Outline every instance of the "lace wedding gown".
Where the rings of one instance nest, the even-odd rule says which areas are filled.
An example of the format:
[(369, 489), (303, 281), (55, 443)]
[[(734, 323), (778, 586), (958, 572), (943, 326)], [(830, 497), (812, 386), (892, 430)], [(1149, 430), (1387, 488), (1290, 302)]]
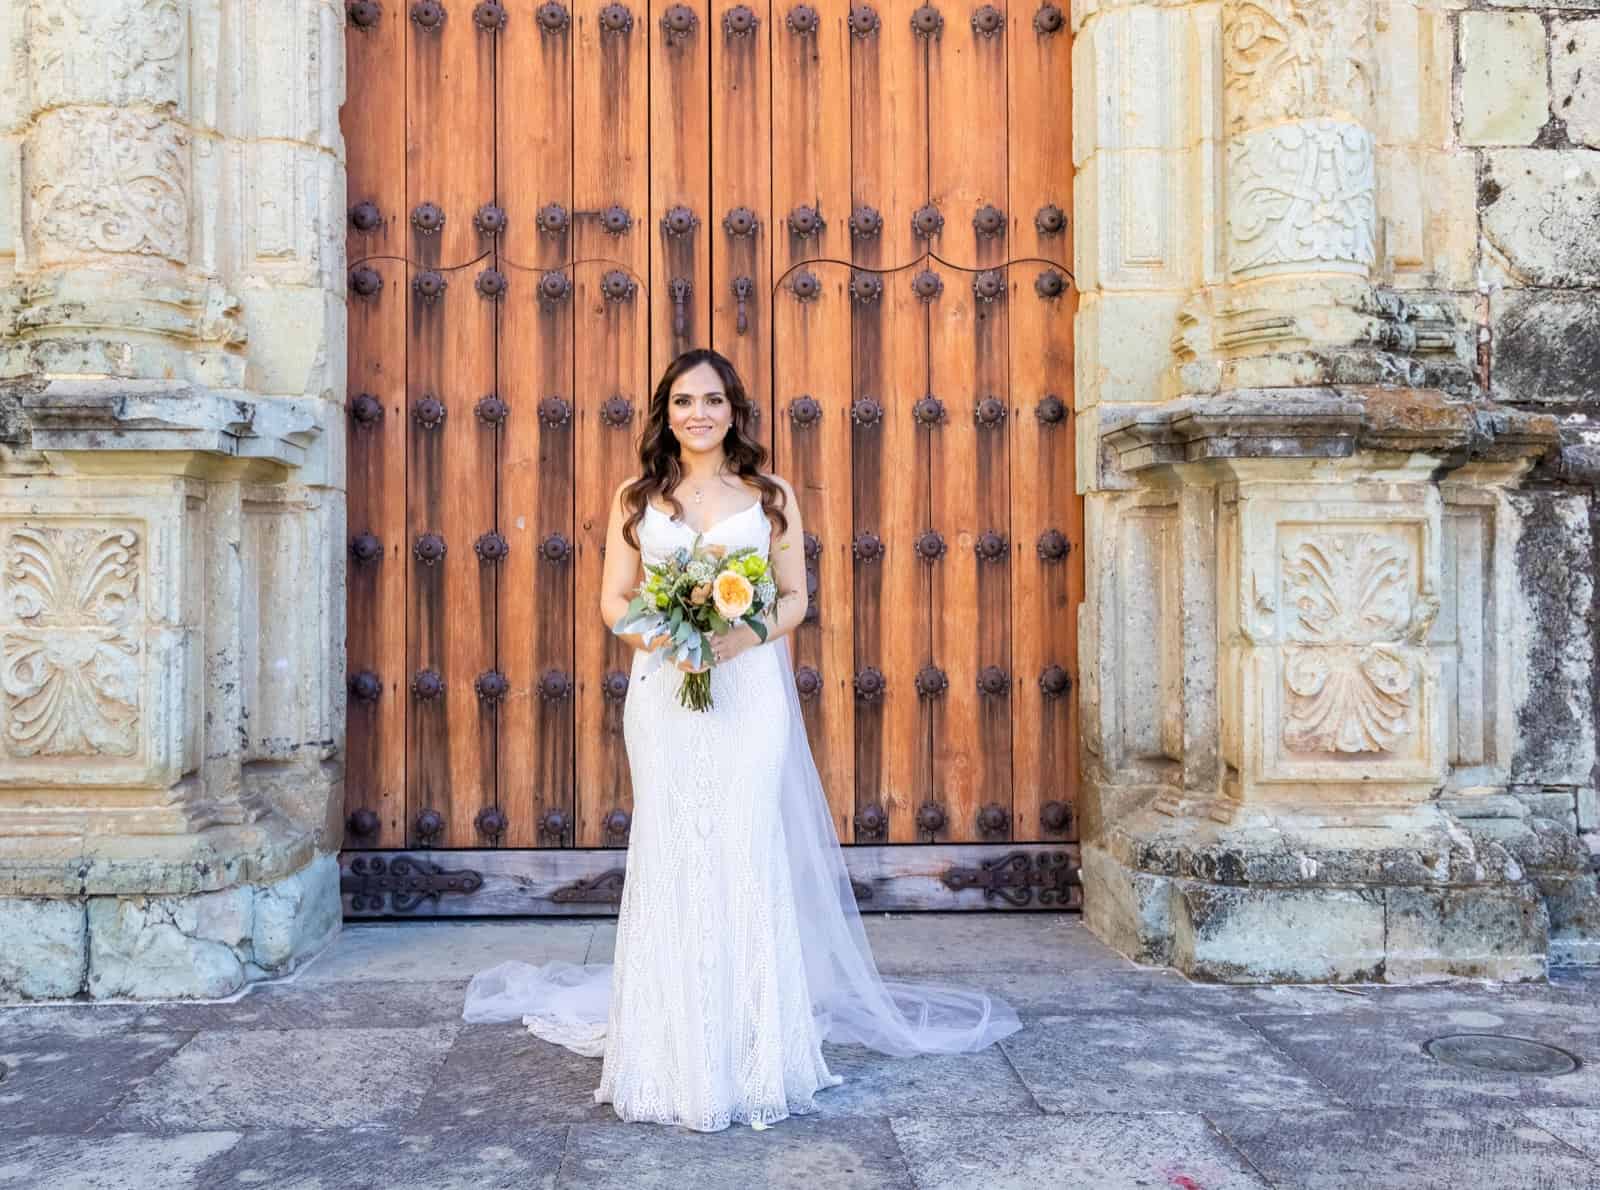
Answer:
[[(712, 710), (698, 713), (678, 704), (679, 669), (637, 652), (622, 722), (635, 800), (612, 963), (506, 962), (477, 973), (468, 989), (462, 1017), (469, 1022), (520, 1020), (537, 1036), (603, 1061), (594, 1102), (610, 1102), (617, 1117), (716, 1131), (740, 1121), (756, 1126), (816, 1110), (815, 1093), (843, 1081), (827, 1065), (820, 1042), (854, 1042), (894, 1056), (978, 1050), (1021, 1027), (1010, 1005), (981, 991), (941, 984), (884, 981), (873, 960), (805, 731), (785, 637), (750, 649), (711, 670)], [(642, 558), (652, 564), (694, 541), (694, 529), (649, 505), (638, 528)], [(770, 525), (757, 502), (707, 528), (705, 542), (769, 551)]]

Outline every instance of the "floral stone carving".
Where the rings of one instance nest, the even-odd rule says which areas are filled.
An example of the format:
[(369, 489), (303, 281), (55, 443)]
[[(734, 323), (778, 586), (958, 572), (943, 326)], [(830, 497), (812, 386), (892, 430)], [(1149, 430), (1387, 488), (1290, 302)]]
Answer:
[(138, 538), (131, 528), (112, 526), (39, 527), (14, 525), (5, 534), (5, 618), (9, 621), (0, 644), (0, 691), (5, 696), (5, 745), (12, 756), (132, 756), (139, 743), (140, 620)]
[(185, 100), (188, 5), (177, 0), (34, 0), (28, 22), (34, 103), (41, 109), (87, 103), (119, 106), (142, 103), (155, 107), (181, 108)]
[(1373, 6), (1365, 0), (1232, 0), (1224, 6), (1223, 27), (1224, 70), (1229, 132), (1233, 134), (1274, 121), (1340, 115), (1364, 122), (1372, 103)]
[(1285, 649), (1284, 677), (1286, 700), (1283, 727), (1284, 745), (1294, 751), (1334, 753), (1391, 752), (1415, 732), (1417, 672), (1411, 652), (1402, 642), (1412, 635), (1414, 587), (1409, 549), (1401, 540), (1365, 531), (1323, 533), (1296, 542), (1286, 549), (1283, 564), (1284, 600), (1292, 615), (1290, 635), (1304, 645)]
[(1329, 119), (1270, 126), (1234, 139), (1229, 148), (1228, 256), (1234, 275), (1278, 269), (1363, 272), (1375, 260), (1375, 161), (1372, 135), (1357, 125)]
[(27, 194), (30, 231), (41, 260), (100, 253), (154, 255), (182, 263), (188, 258), (187, 231), (190, 139), (183, 129), (159, 113), (115, 109), (64, 109), (40, 117), (34, 135), (35, 176), (48, 180)]

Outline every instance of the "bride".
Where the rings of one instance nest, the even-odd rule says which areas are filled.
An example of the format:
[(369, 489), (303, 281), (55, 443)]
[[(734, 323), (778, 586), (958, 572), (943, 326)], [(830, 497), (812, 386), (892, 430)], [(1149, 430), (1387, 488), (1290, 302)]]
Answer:
[(816, 1110), (815, 1093), (843, 1081), (829, 1069), (820, 1043), (855, 1043), (892, 1056), (976, 1051), (1022, 1027), (1010, 1005), (981, 991), (935, 983), (884, 980), (873, 959), (805, 730), (786, 638), (805, 618), (806, 590), (801, 515), (790, 484), (761, 470), (769, 454), (751, 435), (752, 407), (732, 363), (715, 350), (695, 348), (670, 363), (653, 394), (639, 448), (641, 474), (617, 488), (610, 511), (600, 610), (608, 626), (620, 621), (646, 561), (656, 562), (702, 535), (708, 544), (755, 548), (768, 562), (779, 592), (765, 644), (743, 623), (714, 641), (710, 709), (700, 712), (679, 705), (677, 672), (654, 652), (667, 642), (622, 636), (635, 650), (622, 723), (635, 801), (612, 963), (506, 962), (477, 973), (467, 990), (463, 1016), (469, 1022), (520, 1020), (535, 1035), (602, 1061), (595, 1103), (611, 1103), (617, 1117), (716, 1132), (737, 1121), (755, 1127)]

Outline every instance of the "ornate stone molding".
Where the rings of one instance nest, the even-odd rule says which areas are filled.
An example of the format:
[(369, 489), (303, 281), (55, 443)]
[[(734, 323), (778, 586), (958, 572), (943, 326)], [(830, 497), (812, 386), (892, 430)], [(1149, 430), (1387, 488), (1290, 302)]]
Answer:
[(188, 260), (189, 168), (189, 133), (162, 114), (141, 110), (79, 107), (47, 112), (39, 117), (28, 141), (29, 173), (40, 180), (24, 192), (33, 262), (40, 265), (103, 255), (128, 254), (160, 257), (179, 265)]
[(1281, 459), (1350, 458), (1360, 451), (1430, 453), (1452, 467), (1475, 459), (1530, 462), (1560, 447), (1558, 423), (1551, 415), (1527, 413), (1480, 402), (1455, 401), (1439, 390), (1350, 387), (1238, 390), (1217, 396), (1180, 398), (1161, 405), (1101, 414), (1102, 439), (1125, 473), (1174, 464), (1243, 459)]
[(1224, 83), (1228, 133), (1235, 134), (1273, 122), (1321, 116), (1340, 116), (1365, 124), (1372, 106), (1373, 16), (1370, 0), (1231, 0), (1223, 5)]
[(1229, 144), (1228, 261), (1231, 274), (1240, 279), (1273, 271), (1365, 271), (1373, 264), (1376, 222), (1374, 152), (1371, 134), (1360, 126), (1326, 118), (1266, 126), (1235, 137)]
[(143, 104), (158, 108), (181, 109), (185, 101), (188, 3), (184, 0), (31, 0), (27, 18), (33, 96), (40, 109), (80, 103), (95, 103), (118, 106)]
[[(257, 401), (171, 381), (55, 381), (22, 397), (22, 408), (30, 423), (31, 447), (42, 452), (79, 456), (80, 464), (102, 471), (116, 468), (114, 463), (88, 464), (83, 456), (105, 456), (131, 452), (177, 452), (296, 468), (304, 461), (306, 450), (322, 429), (309, 404), (278, 399)], [(141, 463), (141, 472), (149, 473), (151, 464)]]

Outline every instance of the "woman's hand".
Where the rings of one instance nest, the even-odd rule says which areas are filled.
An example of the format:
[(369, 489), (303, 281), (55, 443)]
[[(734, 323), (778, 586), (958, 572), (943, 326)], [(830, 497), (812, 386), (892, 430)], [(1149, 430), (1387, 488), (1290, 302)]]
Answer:
[(676, 662), (678, 670), (688, 673), (703, 672), (714, 664), (725, 664), (760, 642), (753, 630), (742, 622), (726, 633), (713, 634), (709, 637), (712, 657), (711, 664), (697, 667), (687, 661)]
[(740, 622), (727, 633), (714, 635), (712, 639), (712, 652), (716, 663), (724, 663), (733, 659), (761, 642), (756, 634), (747, 624)]

